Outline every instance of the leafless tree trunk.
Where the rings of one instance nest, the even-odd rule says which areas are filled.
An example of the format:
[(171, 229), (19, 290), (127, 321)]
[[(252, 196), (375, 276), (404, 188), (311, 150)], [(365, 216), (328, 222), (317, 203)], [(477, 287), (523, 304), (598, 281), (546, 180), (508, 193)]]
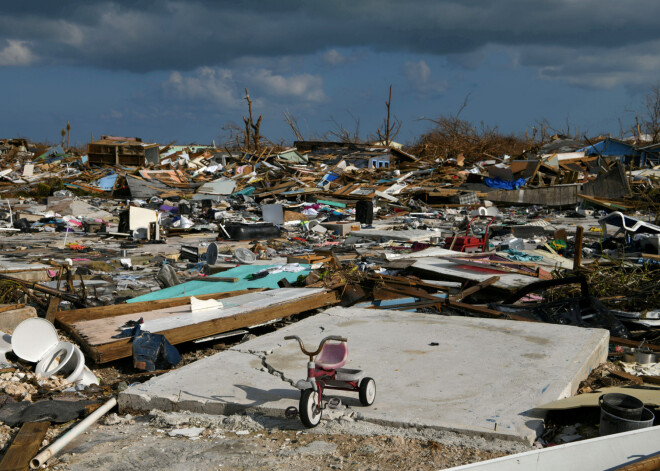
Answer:
[(261, 140), (260, 127), (262, 119), (262, 115), (260, 114), (255, 124), (253, 119), (252, 104), (248, 89), (245, 88), (246, 95), (245, 98), (248, 104), (248, 118), (242, 117), (245, 125), (245, 134), (244, 138), (245, 148), (249, 149), (252, 145), (255, 151), (259, 151), (261, 144)]
[(388, 100), (385, 103), (387, 111), (386, 117), (382, 125), (377, 130), (378, 140), (383, 141), (388, 148), (392, 141), (399, 133), (402, 124), (395, 116), (393, 122), (391, 122), (391, 107), (392, 87), (390, 84)]
[(287, 123), (295, 135), (297, 141), (305, 141), (304, 137), (300, 131), (296, 118), (292, 115), (287, 112), (283, 112), (285, 122)]

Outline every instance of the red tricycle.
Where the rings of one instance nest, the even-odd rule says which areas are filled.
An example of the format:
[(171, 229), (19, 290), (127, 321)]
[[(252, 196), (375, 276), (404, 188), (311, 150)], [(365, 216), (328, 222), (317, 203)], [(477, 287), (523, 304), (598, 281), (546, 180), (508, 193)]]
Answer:
[[(310, 358), (307, 367), (307, 379), (298, 381), (295, 386), (301, 390), (299, 405), (299, 412), (302, 423), (307, 427), (314, 427), (319, 424), (324, 407), (323, 400), (324, 389), (329, 389), (359, 392), (360, 403), (364, 406), (369, 406), (373, 404), (376, 394), (376, 385), (374, 379), (364, 376), (364, 372), (360, 370), (342, 368), (346, 363), (348, 354), (347, 339), (339, 336), (329, 336), (323, 339), (316, 351), (310, 352), (306, 350), (302, 341), (298, 336), (293, 335), (284, 337), (285, 340), (297, 340), (302, 352)], [(338, 399), (333, 397), (335, 408), (339, 403)], [(317, 361), (313, 359), (318, 355)]]

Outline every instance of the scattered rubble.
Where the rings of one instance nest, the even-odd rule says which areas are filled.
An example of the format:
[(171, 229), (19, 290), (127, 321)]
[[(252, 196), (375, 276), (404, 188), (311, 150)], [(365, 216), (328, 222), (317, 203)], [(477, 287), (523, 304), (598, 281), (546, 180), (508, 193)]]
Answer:
[[(660, 342), (660, 150), (610, 138), (586, 140), (555, 138), (523, 149), (504, 140), (492, 140), (481, 150), (468, 139), (441, 153), (448, 136), (439, 131), (413, 149), (339, 142), (299, 141), (292, 148), (220, 149), (214, 146), (144, 143), (138, 138), (104, 136), (80, 150), (35, 145), (24, 139), (0, 139), (0, 325), (4, 333), (0, 405), (65, 397), (71, 400), (104, 400), (129, 386), (264, 333), (268, 333), (334, 305), (603, 328), (610, 332), (610, 361), (581, 385), (580, 394), (619, 384), (649, 387), (660, 384), (657, 356)], [(152, 426), (168, 428), (172, 440), (185, 436), (207, 440), (209, 427), (227, 432), (267, 433), (269, 427), (242, 416), (215, 417), (173, 416), (151, 411)], [(21, 326), (33, 334), (43, 322), (54, 327), (48, 341), (30, 334), (23, 348), (40, 350), (33, 359), (11, 351), (19, 341)], [(301, 443), (300, 456), (338, 455), (344, 446), (322, 441)], [(556, 430), (559, 444), (592, 436), (573, 423)], [(381, 452), (378, 444), (364, 443), (350, 452), (372, 457)], [(132, 426), (133, 419), (106, 416), (105, 426)], [(1, 439), (4, 445), (19, 429), (3, 426)]]

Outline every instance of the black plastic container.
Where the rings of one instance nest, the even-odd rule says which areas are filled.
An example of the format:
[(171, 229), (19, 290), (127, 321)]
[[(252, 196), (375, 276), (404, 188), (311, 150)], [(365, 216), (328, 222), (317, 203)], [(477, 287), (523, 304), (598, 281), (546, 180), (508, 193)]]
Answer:
[[(230, 223), (223, 226), (229, 235), (231, 240), (266, 240), (276, 238), (280, 236), (280, 229), (272, 224), (270, 223), (256, 223), (252, 224), (238, 223)], [(224, 239), (227, 237), (221, 229), (219, 236), (220, 239)]]
[(633, 396), (617, 393), (611, 393), (609, 394), (605, 394), (599, 397), (599, 404), (602, 409), (615, 416), (626, 420), (639, 421), (641, 417), (644, 406), (643, 402)]
[(643, 408), (639, 420), (628, 420), (609, 413), (603, 408), (601, 408), (600, 425), (600, 435), (603, 436), (635, 430), (654, 426), (653, 425), (655, 417), (651, 410), (647, 408)]
[(367, 225), (371, 225), (373, 221), (373, 217), (374, 209), (372, 201), (363, 200), (359, 200), (356, 204), (356, 221)]

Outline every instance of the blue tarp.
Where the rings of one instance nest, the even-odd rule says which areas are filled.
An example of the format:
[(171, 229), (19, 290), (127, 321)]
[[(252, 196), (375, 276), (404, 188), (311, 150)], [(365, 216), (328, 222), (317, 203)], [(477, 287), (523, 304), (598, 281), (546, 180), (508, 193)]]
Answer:
[(96, 184), (99, 188), (105, 191), (111, 191), (114, 187), (115, 183), (117, 179), (118, 175), (113, 173), (99, 179)]
[(539, 255), (531, 255), (524, 252), (519, 251), (512, 249), (507, 249), (503, 251), (508, 254), (507, 259), (514, 261), (519, 261), (528, 262), (526, 261), (535, 262), (543, 261), (543, 257)]
[(520, 188), (525, 185), (526, 179), (522, 178), (517, 180), (511, 181), (506, 181), (500, 178), (493, 178), (485, 177), (483, 181), (488, 187), (509, 190), (516, 190)]
[(599, 154), (603, 156), (628, 156), (635, 155), (636, 152), (634, 146), (629, 144), (608, 138), (593, 145), (588, 146), (579, 150), (583, 151), (588, 155), (594, 155)]
[(232, 196), (236, 196), (241, 195), (249, 196), (253, 194), (256, 189), (256, 188), (252, 186), (249, 186), (245, 188), (236, 192), (232, 193)]
[(295, 282), (300, 275), (307, 276), (310, 271), (310, 265), (300, 265), (306, 269), (298, 272), (288, 272), (274, 273), (252, 281), (248, 280), (247, 277), (258, 272), (279, 265), (242, 265), (210, 276), (213, 277), (224, 277), (239, 278), (236, 283), (224, 282), (190, 281), (175, 286), (163, 289), (127, 300), (127, 303), (150, 301), (188, 296), (194, 296), (243, 290), (253, 288), (266, 288), (275, 289), (279, 288), (278, 281), (285, 277), (291, 283)]

